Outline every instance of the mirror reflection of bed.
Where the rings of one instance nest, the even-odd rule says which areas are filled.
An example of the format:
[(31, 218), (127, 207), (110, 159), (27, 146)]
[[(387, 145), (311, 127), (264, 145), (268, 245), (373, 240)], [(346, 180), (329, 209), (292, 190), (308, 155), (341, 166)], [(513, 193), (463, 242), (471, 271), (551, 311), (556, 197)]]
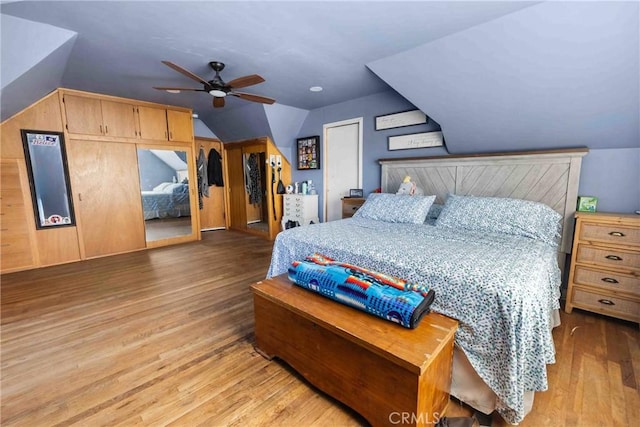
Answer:
[(145, 223), (145, 233), (147, 242), (188, 235), (192, 234), (187, 156), (187, 152), (162, 149), (138, 149), (138, 157), (141, 193)]

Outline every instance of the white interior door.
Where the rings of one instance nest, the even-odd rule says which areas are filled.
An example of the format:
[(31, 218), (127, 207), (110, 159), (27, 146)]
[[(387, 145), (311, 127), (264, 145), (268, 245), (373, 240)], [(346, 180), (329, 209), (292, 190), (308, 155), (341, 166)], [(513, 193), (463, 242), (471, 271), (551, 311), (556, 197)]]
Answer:
[(342, 213), (341, 198), (349, 195), (349, 189), (362, 188), (362, 118), (358, 118), (324, 125), (324, 163), (325, 167), (324, 186), (324, 221), (331, 221), (341, 219)]

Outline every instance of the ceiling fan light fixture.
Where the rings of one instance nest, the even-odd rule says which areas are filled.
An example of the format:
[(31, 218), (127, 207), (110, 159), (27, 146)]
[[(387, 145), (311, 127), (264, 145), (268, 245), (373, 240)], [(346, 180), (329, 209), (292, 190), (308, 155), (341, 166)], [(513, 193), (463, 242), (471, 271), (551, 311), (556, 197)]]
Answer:
[(225, 91), (218, 89), (213, 89), (209, 91), (209, 94), (215, 97), (226, 97), (227, 93)]
[(312, 92), (319, 92), (323, 90), (324, 89), (320, 86), (313, 86), (308, 89)]
[(167, 89), (166, 92), (174, 94), (180, 93), (182, 91), (175, 89)]

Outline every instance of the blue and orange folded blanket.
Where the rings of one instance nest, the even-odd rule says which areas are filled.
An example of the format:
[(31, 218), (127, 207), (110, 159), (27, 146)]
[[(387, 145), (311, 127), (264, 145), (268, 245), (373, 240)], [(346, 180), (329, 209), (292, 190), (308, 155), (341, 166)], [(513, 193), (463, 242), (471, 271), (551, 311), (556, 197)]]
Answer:
[(412, 284), (402, 279), (349, 264), (337, 261), (320, 254), (316, 253), (301, 261), (294, 261), (288, 270), (288, 276), (291, 281), (298, 285), (341, 303), (348, 305), (409, 328), (415, 328), (424, 315), (430, 311), (430, 307), (435, 297), (435, 291), (423, 285)]

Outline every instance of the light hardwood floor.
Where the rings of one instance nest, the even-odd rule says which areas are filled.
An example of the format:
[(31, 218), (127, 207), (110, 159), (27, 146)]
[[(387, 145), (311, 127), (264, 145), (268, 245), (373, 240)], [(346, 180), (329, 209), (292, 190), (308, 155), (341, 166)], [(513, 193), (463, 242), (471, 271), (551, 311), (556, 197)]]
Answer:
[[(359, 415), (313, 388), (283, 363), (265, 360), (252, 349), (253, 313), (250, 284), (263, 278), (270, 260), (271, 242), (248, 235), (226, 231), (205, 232), (203, 241), (1, 276), (2, 331), (1, 342), (1, 425), (6, 426), (110, 425), (241, 425), (350, 426), (367, 425)], [(521, 426), (632, 426), (640, 420), (640, 335), (637, 325), (577, 311), (570, 315), (562, 314), (563, 325), (554, 331), (558, 362), (548, 368), (550, 391), (537, 394), (533, 410)], [(448, 416), (468, 415), (471, 410), (452, 401)], [(498, 418), (493, 425), (507, 425)]]

